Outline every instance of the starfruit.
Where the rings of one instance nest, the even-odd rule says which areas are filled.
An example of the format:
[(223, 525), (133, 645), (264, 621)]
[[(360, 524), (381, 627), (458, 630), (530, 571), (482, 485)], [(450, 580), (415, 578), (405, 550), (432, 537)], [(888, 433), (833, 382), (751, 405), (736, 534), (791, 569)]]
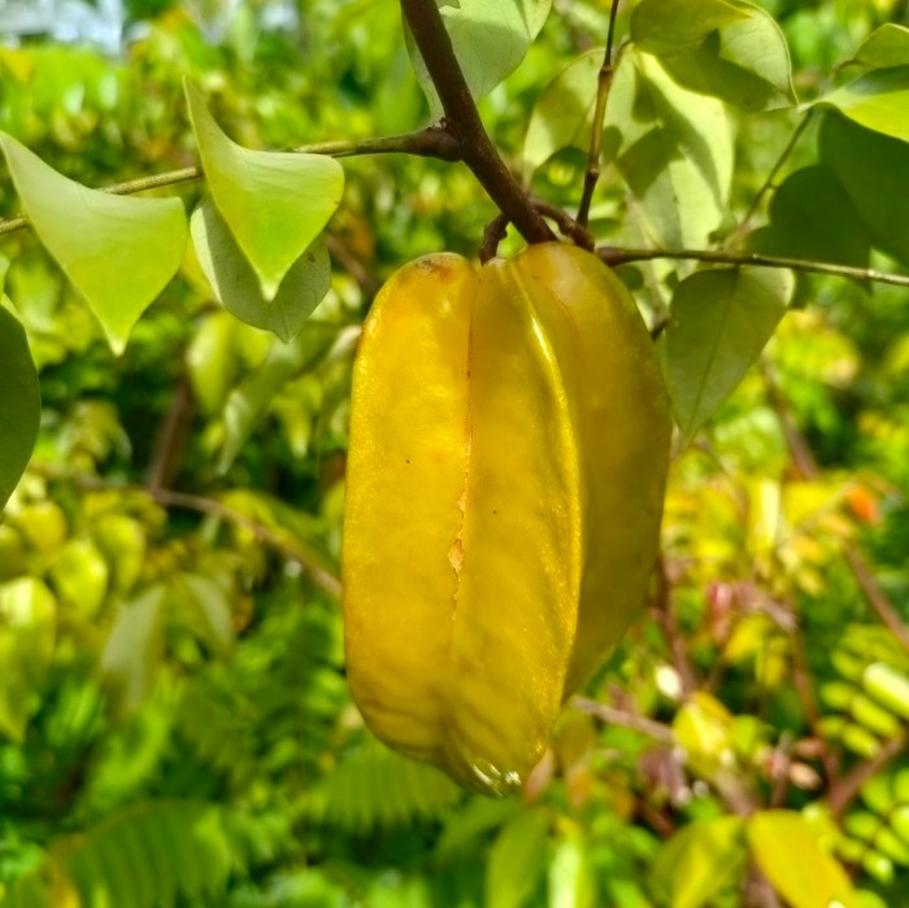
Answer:
[(531, 246), (510, 261), (495, 259), (478, 269), (457, 254), (437, 254), (411, 262), (392, 276), (377, 296), (365, 324), (354, 367), (342, 567), (347, 666), (351, 692), (371, 730), (391, 747), (442, 767), (463, 785), (501, 794), (520, 784), (542, 754), (564, 698), (588, 678), (642, 607), (657, 548), (670, 436), (669, 410), (661, 372), (642, 319), (624, 286), (596, 257), (574, 246), (551, 243)]

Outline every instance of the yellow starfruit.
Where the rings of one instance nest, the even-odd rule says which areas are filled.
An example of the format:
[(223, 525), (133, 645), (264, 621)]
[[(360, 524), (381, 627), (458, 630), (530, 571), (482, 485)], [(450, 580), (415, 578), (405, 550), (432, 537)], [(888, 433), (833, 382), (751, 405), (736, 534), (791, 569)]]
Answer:
[(642, 607), (656, 554), (670, 438), (669, 409), (661, 372), (643, 321), (623, 284), (595, 256), (570, 245), (550, 243), (530, 246), (512, 260), (495, 259), (478, 269), (457, 254), (432, 255), (404, 266), (383, 286), (367, 318), (354, 367), (342, 570), (347, 664), (350, 689), (371, 730), (392, 747), (440, 766), (463, 784), (496, 794), (518, 786), (542, 754), (564, 698), (587, 679)]

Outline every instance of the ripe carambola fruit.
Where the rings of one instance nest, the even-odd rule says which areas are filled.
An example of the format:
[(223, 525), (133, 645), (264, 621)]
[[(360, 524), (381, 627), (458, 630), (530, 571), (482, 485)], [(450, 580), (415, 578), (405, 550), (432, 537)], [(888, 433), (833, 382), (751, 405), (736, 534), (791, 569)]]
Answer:
[(670, 435), (669, 407), (661, 373), (646, 329), (625, 287), (595, 256), (570, 245), (533, 244), (511, 261), (496, 259), (478, 269), (454, 253), (429, 256), (402, 267), (382, 288), (366, 321), (354, 368), (343, 556), (344, 605), (348, 675), (353, 695), (372, 731), (392, 747), (440, 766), (464, 785), (501, 793), (519, 785), (541, 755), (564, 698), (588, 678), (641, 608), (656, 555)]

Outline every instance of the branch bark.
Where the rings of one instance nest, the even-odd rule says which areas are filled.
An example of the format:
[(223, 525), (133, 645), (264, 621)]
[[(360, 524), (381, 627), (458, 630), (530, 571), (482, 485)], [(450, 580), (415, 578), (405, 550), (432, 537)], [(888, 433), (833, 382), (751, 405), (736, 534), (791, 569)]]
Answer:
[(753, 253), (738, 253), (716, 250), (680, 249), (642, 249), (611, 247), (598, 247), (597, 254), (610, 267), (639, 261), (668, 260), (687, 260), (721, 265), (767, 267), (791, 270), (886, 284), (909, 288), (909, 275), (904, 275), (825, 262), (764, 255)]
[(441, 14), (435, 0), (401, 0), (402, 11), (438, 94), (445, 113), (447, 129), (453, 132), (460, 144), (461, 157), (502, 212), (528, 242), (539, 242), (554, 239), (552, 233), (496, 150), (484, 127), (463, 73), (458, 62)]
[(588, 158), (588, 165), (581, 199), (576, 220), (579, 226), (587, 228), (592, 197), (600, 176), (600, 159), (607, 100), (613, 77), (613, 50), (617, 15), (620, 0), (612, 0), (606, 45), (603, 61), (598, 74), (597, 93)]

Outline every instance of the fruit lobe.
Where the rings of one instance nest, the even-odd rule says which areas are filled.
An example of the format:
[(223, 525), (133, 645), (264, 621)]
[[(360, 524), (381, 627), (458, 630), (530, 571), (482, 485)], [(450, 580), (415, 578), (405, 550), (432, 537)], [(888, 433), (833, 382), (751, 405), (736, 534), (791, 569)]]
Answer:
[(669, 420), (665, 390), (646, 330), (625, 288), (594, 255), (556, 243), (531, 246), (511, 261), (495, 259), (478, 270), (460, 256), (441, 253), (400, 268), (378, 295), (365, 325), (354, 370), (343, 557), (345, 635), (350, 688), (370, 728), (389, 745), (440, 766), (465, 785), (496, 793), (518, 785), (540, 758), (564, 697), (588, 678), (642, 605), (656, 549), (668, 454)]

